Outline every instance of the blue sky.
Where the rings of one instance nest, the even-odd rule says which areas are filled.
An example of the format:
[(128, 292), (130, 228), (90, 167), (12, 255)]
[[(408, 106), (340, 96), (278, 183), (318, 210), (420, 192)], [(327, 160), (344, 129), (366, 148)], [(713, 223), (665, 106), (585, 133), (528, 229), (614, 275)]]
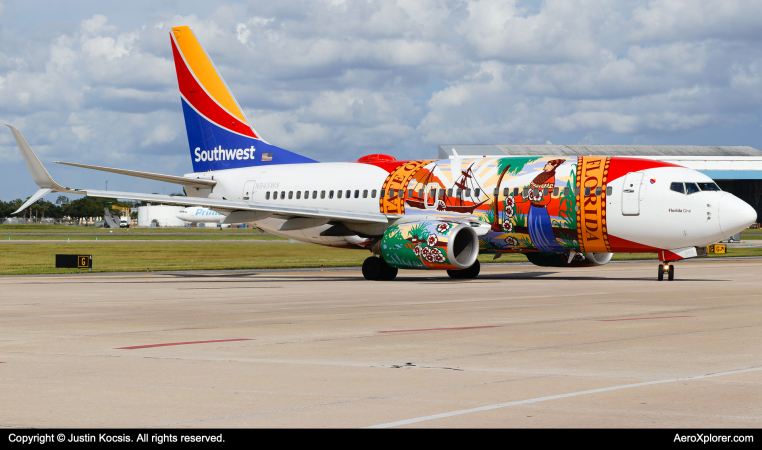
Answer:
[[(19, 128), (55, 179), (68, 186), (102, 188), (109, 179), (109, 190), (172, 193), (180, 187), (52, 164), (59, 160), (174, 174), (192, 171), (168, 37), (170, 26), (190, 24), (257, 130), (268, 142), (322, 161), (352, 160), (369, 153), (388, 153), (400, 159), (436, 157), (438, 144), (480, 144), (539, 143), (746, 145), (762, 149), (762, 26), (762, 1), (652, 1), (648, 2), (574, 1), (515, 2), (507, 1), (422, 1), (380, 2), (356, 1), (204, 2), (200, 1), (58, 2), (0, 0), (0, 119)], [(9, 131), (0, 131), (0, 179), (1, 199), (26, 198), (36, 190)]]

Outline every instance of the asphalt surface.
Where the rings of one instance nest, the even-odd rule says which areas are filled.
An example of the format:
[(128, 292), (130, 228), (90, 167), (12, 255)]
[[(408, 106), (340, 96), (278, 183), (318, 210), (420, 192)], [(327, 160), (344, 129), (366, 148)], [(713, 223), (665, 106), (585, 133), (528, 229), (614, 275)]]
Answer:
[(476, 280), (450, 280), (444, 273), (403, 271), (393, 282), (366, 282), (357, 270), (325, 271), (260, 271), (0, 276), (0, 427), (372, 427), (759, 427), (762, 409), (762, 259), (700, 260), (677, 263), (675, 281), (656, 282), (657, 261), (607, 265), (600, 268), (560, 269), (515, 264), (487, 265)]

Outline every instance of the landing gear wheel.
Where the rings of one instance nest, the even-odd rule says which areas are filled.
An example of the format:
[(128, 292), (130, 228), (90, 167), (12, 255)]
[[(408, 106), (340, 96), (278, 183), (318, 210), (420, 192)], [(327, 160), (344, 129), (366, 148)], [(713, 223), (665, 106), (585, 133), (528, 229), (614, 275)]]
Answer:
[(473, 265), (468, 268), (460, 270), (446, 270), (449, 276), (454, 279), (473, 279), (477, 277), (480, 271), (480, 264), (478, 260), (476, 260)]
[(670, 265), (669, 267), (668, 276), (668, 280), (670, 281), (674, 280), (674, 265)]
[(664, 266), (661, 264), (660, 263), (658, 270), (658, 281), (663, 281), (664, 277)]
[(397, 277), (398, 269), (390, 266), (381, 258), (372, 256), (365, 260), (362, 267), (362, 272), (364, 277), (369, 280), (381, 280), (390, 281)]
[(364, 277), (368, 280), (379, 280), (383, 272), (383, 267), (385, 264), (382, 265), (383, 261), (379, 258), (371, 256), (367, 258), (364, 262), (362, 266), (362, 273)]
[(383, 267), (380, 279), (386, 281), (390, 281), (395, 279), (398, 273), (398, 269), (390, 266), (382, 260), (383, 264), (382, 268)]

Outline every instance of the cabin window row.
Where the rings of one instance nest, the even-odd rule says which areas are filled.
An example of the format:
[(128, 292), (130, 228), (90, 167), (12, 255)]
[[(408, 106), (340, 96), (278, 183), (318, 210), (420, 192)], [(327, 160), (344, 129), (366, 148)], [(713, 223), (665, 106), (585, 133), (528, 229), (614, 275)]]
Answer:
[(321, 199), (329, 198), (327, 199), (340, 198), (360, 198), (360, 194), (364, 198), (368, 198), (369, 194), (371, 198), (376, 198), (377, 190), (373, 190), (340, 190), (336, 191), (332, 190), (328, 191), (313, 191), (311, 192), (307, 190), (303, 191), (267, 191), (265, 194), (265, 200), (276, 199), (303, 199), (309, 199), (311, 195), (311, 199), (318, 199), (318, 194)]
[(683, 194), (689, 195), (695, 193), (703, 191), (722, 191), (715, 183), (710, 183), (704, 182), (700, 183), (686, 182), (673, 182), (670, 186), (670, 190)]

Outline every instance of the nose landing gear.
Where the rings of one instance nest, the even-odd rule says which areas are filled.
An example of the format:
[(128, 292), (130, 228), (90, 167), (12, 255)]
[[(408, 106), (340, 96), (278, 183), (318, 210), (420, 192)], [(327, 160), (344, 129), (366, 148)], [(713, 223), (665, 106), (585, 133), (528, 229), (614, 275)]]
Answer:
[(666, 273), (669, 281), (674, 280), (674, 265), (669, 264), (668, 262), (664, 262), (664, 264), (660, 264), (658, 271), (658, 280), (663, 281), (665, 273)]

